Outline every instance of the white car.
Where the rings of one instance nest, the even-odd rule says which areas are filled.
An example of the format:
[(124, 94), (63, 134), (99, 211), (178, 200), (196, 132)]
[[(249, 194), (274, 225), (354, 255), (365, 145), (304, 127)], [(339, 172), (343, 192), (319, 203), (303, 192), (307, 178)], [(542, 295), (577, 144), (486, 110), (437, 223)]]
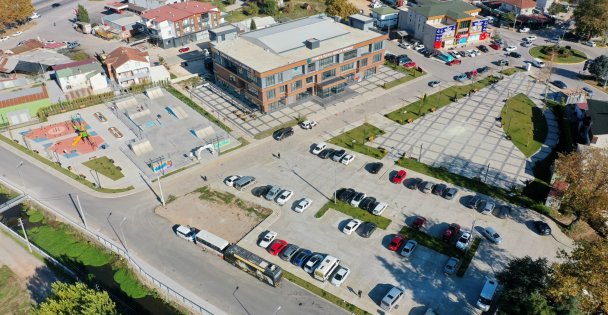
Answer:
[(530, 31), (531, 30), (527, 27), (522, 27), (524, 28), (520, 28), (519, 31), (521, 33), (526, 33)]
[(346, 279), (349, 275), (351, 270), (347, 267), (340, 265), (333, 274), (331, 278), (330, 283), (334, 285), (335, 286), (340, 286)]
[(596, 43), (592, 41), (587, 41), (582, 44), (589, 46), (590, 47), (596, 47)]
[(327, 144), (323, 142), (319, 142), (321, 143), (316, 144), (315, 148), (312, 150), (312, 154), (318, 155), (320, 152), (327, 148)]
[(466, 250), (470, 244), (471, 240), (471, 233), (467, 231), (464, 231), (458, 240), (456, 244), (456, 247), (461, 250)]
[(482, 54), (480, 50), (474, 49), (472, 50), (475, 52), (476, 56), (480, 56)]
[(308, 198), (304, 198), (299, 202), (298, 203), (294, 209), (295, 212), (301, 213), (307, 209), (312, 203), (313, 202), (312, 199)]
[(375, 215), (381, 215), (385, 209), (386, 209), (388, 205), (385, 203), (378, 203), (374, 209), (373, 209), (372, 213)]
[(517, 47), (512, 45), (511, 46), (505, 47), (504, 50), (507, 51), (513, 51), (517, 50)]
[(241, 176), (237, 175), (233, 175), (228, 177), (224, 180), (224, 182), (225, 184), (230, 187), (233, 187), (234, 183), (235, 182), (241, 178)]
[(501, 237), (493, 227), (486, 227), (483, 231), (484, 235), (491, 241), (496, 244), (500, 244), (502, 242), (502, 238)]
[(538, 38), (536, 36), (532, 35), (531, 36), (525, 37), (524, 40), (530, 42), (534, 41)]
[(341, 160), (340, 162), (345, 165), (347, 165), (354, 160), (355, 156), (350, 154), (346, 154)]
[(454, 274), (458, 269), (460, 265), (460, 261), (458, 258), (452, 257), (448, 260), (448, 261), (444, 267), (444, 273), (448, 275)]
[(307, 120), (300, 123), (300, 127), (304, 129), (312, 129), (313, 127), (318, 125), (318, 123), (316, 121), (312, 120)]
[(411, 49), (412, 47), (412, 45), (408, 43), (404, 42), (401, 42), (399, 45), (400, 48), (407, 49)]
[(461, 57), (461, 56), (458, 52), (454, 51), (450, 51), (449, 54), (455, 58), (458, 59), (462, 58)]
[(17, 32), (13, 34), (12, 33), (12, 37), (16, 37), (21, 35), (24, 33), (20, 31)]
[(279, 196), (277, 197), (276, 201), (280, 206), (285, 205), (285, 203), (291, 199), (293, 195), (293, 191), (287, 190), (283, 190)]
[(354, 231), (361, 225), (362, 221), (357, 219), (350, 219), (350, 221), (343, 227), (342, 231), (344, 234), (351, 235), (353, 231)]
[(414, 48), (415, 50), (419, 50), (424, 48), (426, 47), (422, 44), (420, 43), (415, 43)]
[(417, 246), (417, 242), (414, 240), (408, 240), (407, 242), (402, 249), (400, 253), (402, 256), (406, 257), (410, 257), (413, 252), (416, 248)]
[(0, 41), (4, 41), (9, 39), (11, 37), (6, 36), (1, 38), (0, 37)]
[(357, 207), (358, 207), (360, 203), (367, 195), (363, 192), (357, 192), (352, 199), (350, 203), (352, 206)]
[(532, 46), (532, 42), (524, 41), (522, 41), (521, 46), (523, 47), (527, 47), (525, 48)]
[(274, 241), (278, 234), (276, 233), (278, 232), (270, 231), (271, 230), (267, 231), (262, 239), (261, 238), (257, 245), (263, 248), (266, 248)]
[(29, 18), (29, 19), (34, 20), (32, 19), (37, 19), (41, 17), (38, 13), (34, 12)]
[(178, 237), (194, 242), (195, 234), (196, 234), (196, 230), (187, 226), (181, 225), (177, 225), (176, 229), (175, 227), (175, 232)]

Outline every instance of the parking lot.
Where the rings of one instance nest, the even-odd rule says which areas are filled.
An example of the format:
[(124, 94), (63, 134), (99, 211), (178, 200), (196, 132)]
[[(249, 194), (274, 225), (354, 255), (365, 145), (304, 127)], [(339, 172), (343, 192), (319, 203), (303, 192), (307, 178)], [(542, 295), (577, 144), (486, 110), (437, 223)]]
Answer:
[[(319, 285), (328, 291), (373, 313), (379, 313), (377, 304), (388, 289), (389, 284), (402, 286), (406, 290), (405, 297), (401, 302), (401, 310), (424, 310), (424, 306), (430, 306), (442, 313), (471, 313), (484, 278), (501, 269), (509, 258), (525, 256), (555, 258), (556, 249), (571, 245), (569, 241), (552, 223), (555, 237), (542, 237), (536, 234), (531, 222), (542, 218), (537, 213), (514, 207), (511, 219), (500, 219), (492, 215), (484, 215), (463, 206), (470, 194), (461, 189), (459, 196), (451, 201), (433, 195), (407, 189), (402, 185), (390, 184), (389, 177), (396, 168), (387, 165), (376, 175), (368, 173), (364, 167), (371, 159), (356, 153), (357, 158), (347, 166), (329, 160), (322, 160), (309, 152), (313, 145), (305, 140), (306, 135), (300, 133), (281, 142), (271, 144), (272, 152), (280, 148), (281, 159), (276, 158), (266, 163), (255, 162), (239, 169), (237, 174), (257, 177), (257, 183), (241, 192), (232, 191), (241, 197), (281, 211), (274, 222), (264, 222), (243, 239), (240, 244), (302, 278)], [(428, 219), (427, 232), (439, 237), (449, 223), (457, 223), (467, 230), (473, 229), (477, 235), (482, 227), (493, 226), (503, 236), (503, 244), (494, 245), (484, 239), (464, 278), (443, 275), (443, 267), (448, 257), (420, 246), (408, 260), (387, 249), (387, 245), (392, 237), (407, 221), (410, 225), (414, 215), (423, 215)], [(382, 215), (393, 220), (386, 231), (377, 229), (368, 240), (355, 234), (348, 236), (339, 231), (349, 218), (340, 212), (330, 210), (321, 219), (313, 218), (316, 211), (332, 196), (334, 188), (353, 187), (390, 205)], [(341, 287), (334, 287), (330, 284), (316, 281), (302, 270), (271, 255), (256, 245), (257, 238), (267, 229), (278, 232), (278, 238), (311, 250), (336, 256), (352, 270), (351, 275)], [(294, 197), (283, 207), (252, 195), (250, 189), (269, 184), (275, 184), (294, 191)], [(300, 215), (292, 210), (296, 203), (303, 197), (313, 198), (313, 205)], [(410, 172), (407, 177), (429, 178)], [(362, 290), (364, 294), (360, 300), (356, 295), (357, 290)]]

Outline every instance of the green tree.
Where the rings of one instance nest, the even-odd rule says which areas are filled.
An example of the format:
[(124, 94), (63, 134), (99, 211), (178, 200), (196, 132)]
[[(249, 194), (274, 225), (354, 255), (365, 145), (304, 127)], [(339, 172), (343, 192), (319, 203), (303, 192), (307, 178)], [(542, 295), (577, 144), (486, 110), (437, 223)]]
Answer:
[(250, 30), (256, 30), (257, 28), (256, 24), (254, 19), (252, 17), (250, 25)]
[(565, 5), (555, 2), (553, 3), (552, 3), (548, 10), (549, 14), (554, 15), (556, 15), (560, 13), (565, 13), (568, 11), (568, 7)]
[(550, 266), (545, 258), (533, 260), (528, 256), (521, 258), (517, 258), (510, 261), (504, 270), (497, 274), (497, 279), (501, 285), (503, 293), (500, 295), (499, 306), (501, 313), (508, 314), (521, 314), (538, 315), (551, 313), (551, 308), (545, 296), (551, 270)]
[(31, 0), (0, 0), (0, 32), (4, 31), (6, 27), (14, 24), (23, 23), (31, 16), (34, 10)]
[(591, 74), (595, 75), (598, 80), (606, 78), (608, 75), (608, 55), (601, 55), (596, 58), (595, 58), (593, 63), (590, 65), (588, 70)]
[(71, 284), (60, 282), (56, 282), (51, 285), (52, 291), (52, 295), (47, 298), (43, 303), (39, 304), (35, 312), (36, 315), (74, 314), (91, 315), (114, 315), (118, 314), (115, 304), (110, 298), (107, 292), (103, 291), (98, 291), (88, 288), (85, 284), (78, 282)]
[(608, 29), (608, 0), (582, 0), (574, 11), (572, 17), (575, 22), (576, 28), (576, 32), (580, 35), (589, 38), (605, 33)]
[(353, 14), (357, 13), (358, 9), (351, 3), (346, 0), (326, 0), (326, 13), (331, 16), (338, 16), (344, 19)]
[(278, 12), (278, 5), (276, 1), (277, 0), (262, 0), (262, 2), (260, 6), (260, 11), (265, 14), (268, 15), (272, 16), (277, 14)]
[(246, 8), (245, 6), (244, 11), (247, 15), (252, 16), (254, 16), (258, 14), (259, 13), (259, 9), (258, 5), (254, 2), (248, 2)]
[(80, 4), (78, 5), (77, 14), (77, 20), (84, 23), (90, 23), (90, 20), (88, 12), (84, 6)]

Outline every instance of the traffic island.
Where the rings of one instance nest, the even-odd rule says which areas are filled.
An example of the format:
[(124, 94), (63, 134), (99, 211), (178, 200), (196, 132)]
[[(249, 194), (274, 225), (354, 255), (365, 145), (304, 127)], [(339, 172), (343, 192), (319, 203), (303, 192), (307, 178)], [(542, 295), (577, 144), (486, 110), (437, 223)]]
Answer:
[(337, 145), (346, 149), (351, 150), (378, 159), (382, 159), (387, 154), (386, 150), (380, 147), (376, 148), (367, 145), (366, 143), (374, 140), (377, 136), (385, 133), (384, 131), (368, 123), (365, 123), (360, 126), (332, 138), (327, 142), (329, 143)]
[(535, 105), (533, 101), (525, 95), (520, 93), (508, 99), (505, 104), (501, 112), (501, 118), (502, 126), (507, 136), (520, 151), (528, 158), (539, 150), (547, 137), (548, 129), (546, 120), (541, 109)]
[(587, 56), (584, 52), (574, 49), (569, 46), (546, 45), (544, 46), (538, 46), (531, 48), (529, 52), (533, 57), (541, 59), (546, 61), (550, 61), (556, 63), (563, 63), (567, 64), (574, 63), (579, 63), (583, 62), (587, 60)]

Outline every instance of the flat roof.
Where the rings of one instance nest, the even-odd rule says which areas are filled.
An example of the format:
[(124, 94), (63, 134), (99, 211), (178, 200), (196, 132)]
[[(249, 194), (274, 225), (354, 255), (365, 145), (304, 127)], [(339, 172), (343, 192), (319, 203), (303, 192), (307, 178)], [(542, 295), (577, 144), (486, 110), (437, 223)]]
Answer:
[(349, 16), (349, 19), (353, 19), (365, 22), (371, 21), (375, 20), (371, 17), (367, 16), (358, 13)]
[[(243, 34), (235, 39), (214, 44), (215, 49), (222, 54), (232, 58), (260, 73), (264, 72), (317, 56), (333, 52), (371, 39), (383, 37), (385, 35), (369, 30), (360, 30), (338, 22), (323, 15), (319, 15), (273, 26)], [(313, 50), (309, 49), (305, 46), (305, 41), (314, 38), (320, 41), (320, 47)]]
[(49, 66), (68, 63), (72, 61), (71, 59), (63, 55), (51, 50), (45, 49), (38, 49), (26, 52), (25, 52), (16, 56), (17, 60), (33, 63), (38, 63)]
[(410, 10), (418, 14), (426, 17), (439, 16), (448, 16), (455, 19), (470, 17), (471, 15), (464, 11), (480, 11), (481, 9), (460, 0), (418, 0), (418, 5), (407, 8)]
[(17, 98), (22, 97), (29, 96), (35, 94), (43, 93), (43, 90), (41, 86), (35, 86), (37, 87), (32, 87), (19, 89), (15, 91), (4, 92), (0, 93), (0, 101), (8, 100)]

